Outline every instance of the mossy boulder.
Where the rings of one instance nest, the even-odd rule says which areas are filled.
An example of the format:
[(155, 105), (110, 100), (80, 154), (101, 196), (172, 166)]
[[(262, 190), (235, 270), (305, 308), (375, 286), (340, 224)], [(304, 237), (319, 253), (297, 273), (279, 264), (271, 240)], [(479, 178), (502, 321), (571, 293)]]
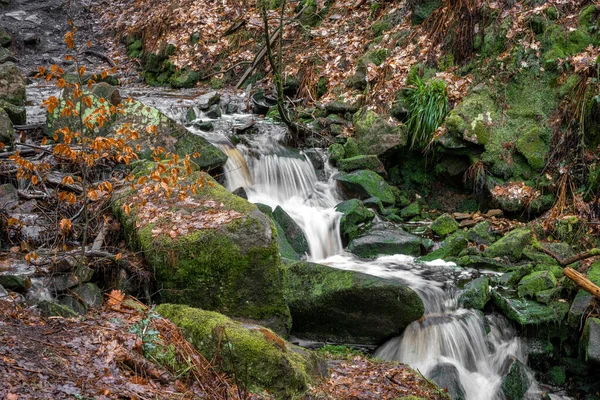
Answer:
[(335, 178), (338, 185), (346, 195), (350, 198), (366, 199), (372, 197), (378, 197), (384, 205), (393, 205), (396, 201), (394, 191), (390, 185), (379, 175), (376, 172), (368, 170), (359, 170), (349, 173), (340, 173)]
[(6, 62), (0, 65), (0, 99), (17, 106), (23, 105), (26, 99), (26, 88), (25, 81), (18, 68), (13, 62)]
[(300, 227), (291, 217), (288, 213), (279, 206), (277, 206), (273, 211), (273, 217), (276, 222), (281, 228), (281, 230), (287, 240), (295, 252), (301, 255), (309, 254), (309, 247), (307, 239), (304, 233)]
[(586, 319), (585, 315), (590, 306), (593, 296), (584, 290), (580, 289), (575, 296), (572, 303), (568, 313), (567, 320), (568, 325), (573, 328), (581, 329)]
[(361, 232), (363, 227), (371, 221), (376, 215), (370, 210), (358, 199), (351, 199), (338, 204), (335, 208), (335, 210), (343, 214), (340, 220), (340, 231), (344, 239), (349, 241), (358, 236)]
[(44, 300), (38, 304), (38, 308), (39, 308), (42, 314), (48, 317), (55, 317), (57, 316), (65, 318), (74, 318), (80, 316), (75, 311), (67, 306), (59, 304), (58, 303)]
[(491, 298), (490, 288), (489, 290), (490, 280), (488, 276), (482, 276), (468, 283), (458, 297), (458, 303), (461, 307), (482, 310)]
[[(149, 159), (153, 154), (153, 148), (161, 147), (184, 158), (188, 155), (201, 169), (214, 170), (221, 168), (227, 160), (227, 156), (201, 136), (192, 134), (181, 125), (158, 110), (135, 100), (122, 101), (118, 107), (121, 112), (114, 114), (100, 128), (96, 123), (91, 134), (117, 138), (119, 130), (125, 127), (138, 132), (140, 138), (128, 142), (133, 147), (140, 145), (139, 157)], [(47, 115), (47, 132), (52, 137), (56, 130), (67, 126), (73, 131), (81, 131), (78, 117), (66, 117), (61, 114), (66, 105), (67, 100), (74, 101), (75, 106), (79, 108), (80, 100), (75, 102), (70, 91), (65, 91), (58, 107)], [(110, 101), (101, 101), (103, 94), (108, 93), (113, 97), (114, 91), (109, 90), (110, 86), (104, 83), (99, 83), (90, 92), (86, 92), (85, 96), (90, 96), (92, 103), (91, 107), (83, 106), (83, 118), (89, 117), (95, 110), (104, 110), (108, 115), (112, 105)], [(155, 127), (151, 132), (147, 131), (146, 127)], [(105, 87), (101, 90), (96, 88)]]
[(339, 170), (347, 172), (358, 170), (369, 170), (374, 171), (381, 174), (385, 174), (385, 169), (383, 165), (379, 159), (376, 155), (359, 155), (354, 157), (346, 158), (337, 161), (337, 165)]
[(13, 125), (9, 116), (4, 109), (0, 109), (0, 143), (2, 143), (4, 148), (8, 150), (11, 149), (15, 141), (15, 138)]
[(357, 140), (361, 154), (368, 154), (381, 156), (392, 150), (398, 150), (403, 148), (407, 145), (408, 136), (404, 130), (402, 125), (392, 125), (383, 117), (373, 111), (367, 110), (360, 110), (353, 116), (354, 132), (354, 138)]
[(421, 239), (392, 225), (378, 224), (369, 231), (351, 241), (348, 246), (348, 251), (362, 258), (375, 258), (382, 255), (391, 255), (400, 254), (416, 256), (420, 256)]
[(414, 291), (399, 281), (380, 278), (353, 271), (335, 269), (328, 266), (306, 262), (285, 263), (285, 293), (292, 315), (293, 322), (292, 333), (303, 338), (327, 342), (365, 344), (381, 344), (388, 338), (401, 334), (406, 326), (423, 315), (424, 309), (422, 301)]
[(465, 400), (466, 396), (464, 387), (460, 379), (460, 374), (457, 368), (454, 364), (446, 363), (441, 363), (434, 366), (432, 370), (428, 374), (429, 379), (449, 394), (449, 397), (453, 400)]
[(24, 106), (17, 106), (4, 100), (0, 100), (0, 109), (3, 109), (8, 115), (11, 121), (15, 125), (26, 125), (26, 110)]
[(596, 363), (596, 364), (600, 363), (600, 318), (593, 318), (589, 317), (591, 318), (587, 318), (584, 329), (583, 336), (581, 343), (583, 356), (586, 361)]
[(260, 203), (256, 203), (257, 208), (266, 215), (273, 221), (276, 228), (277, 234), (277, 246), (281, 257), (294, 260), (300, 260), (305, 258), (305, 253), (301, 254), (296, 252), (286, 237), (284, 229), (276, 222), (273, 215), (273, 211), (270, 206)]
[(418, 216), (421, 214), (422, 207), (420, 203), (417, 201), (415, 201), (406, 206), (400, 210), (400, 216), (403, 218), (407, 219)]
[(518, 293), (519, 297), (534, 297), (539, 292), (549, 289), (555, 288), (557, 283), (556, 279), (552, 273), (548, 271), (537, 271), (523, 277), (520, 281), (518, 285)]
[(186, 69), (177, 71), (169, 78), (169, 82), (173, 88), (191, 88), (195, 86), (197, 82), (202, 78), (199, 72), (191, 70), (184, 70)]
[(541, 170), (545, 164), (545, 158), (549, 148), (549, 143), (545, 142), (540, 136), (540, 132), (538, 127), (534, 127), (520, 136), (516, 143), (516, 148), (527, 160), (531, 167), (537, 170)]
[[(183, 184), (200, 180), (205, 184), (194, 194), (190, 193), (184, 202), (175, 197), (168, 199), (162, 197), (143, 204), (138, 196), (138, 192), (124, 191), (114, 201), (113, 208), (124, 229), (128, 243), (143, 254), (150, 268), (154, 271), (161, 301), (184, 304), (224, 313), (230, 316), (253, 320), (284, 335), (290, 327), (289, 311), (283, 297), (281, 274), (281, 262), (277, 246), (276, 231), (272, 221), (253, 204), (230, 193), (205, 172), (195, 172)], [(125, 203), (131, 204), (131, 213), (127, 215), (120, 206)], [(148, 212), (156, 217), (147, 219)]]
[(498, 308), (506, 317), (523, 326), (532, 326), (548, 324), (558, 324), (563, 321), (569, 309), (569, 304), (565, 302), (555, 301), (549, 304), (545, 305), (532, 300), (515, 298), (508, 294), (497, 290), (492, 290), (492, 299), (494, 303)]
[(531, 241), (533, 237), (531, 230), (528, 228), (519, 228), (508, 233), (503, 237), (488, 247), (484, 253), (485, 256), (490, 258), (501, 257), (499, 258), (506, 257), (512, 261), (516, 261), (520, 259), (524, 249)]
[(218, 313), (176, 304), (161, 304), (156, 308), (156, 312), (170, 320), (183, 330), (185, 336), (208, 361), (218, 356), (222, 361), (218, 366), (225, 372), (235, 376), (251, 390), (261, 389), (271, 391), (277, 398), (284, 399), (299, 398), (308, 388), (328, 373), (323, 360), (314, 352), (290, 344), (270, 330), (262, 327), (239, 323), (223, 315)]
[(447, 214), (443, 214), (434, 220), (430, 227), (432, 231), (436, 234), (440, 236), (445, 236), (449, 234), (453, 233), (457, 231), (459, 227), (459, 225), (451, 215)]
[(488, 246), (496, 241), (496, 236), (491, 233), (491, 224), (487, 221), (482, 221), (476, 225), (468, 231), (468, 235), (469, 241), (473, 242), (477, 244), (482, 244)]
[(342, 160), (345, 156), (345, 152), (343, 144), (335, 143), (328, 148), (329, 159), (332, 163), (336, 164), (338, 160)]
[(595, 284), (599, 286), (600, 286), (600, 261), (595, 261), (589, 268), (587, 272), (587, 278)]
[(506, 400), (522, 400), (530, 385), (530, 381), (524, 364), (516, 358), (514, 356), (507, 367), (507, 373), (503, 379), (502, 382), (501, 388)]
[(467, 248), (469, 241), (465, 233), (466, 232), (458, 231), (444, 240), (438, 249), (427, 255), (420, 258), (420, 260), (425, 262), (440, 259), (446, 260), (450, 257), (454, 257), (459, 255), (463, 251)]
[(449, 134), (460, 140), (476, 144), (483, 145), (487, 144), (490, 138), (492, 130), (492, 126), (499, 121), (497, 108), (488, 88), (484, 86), (480, 86), (475, 89), (453, 110), (448, 115), (445, 122)]

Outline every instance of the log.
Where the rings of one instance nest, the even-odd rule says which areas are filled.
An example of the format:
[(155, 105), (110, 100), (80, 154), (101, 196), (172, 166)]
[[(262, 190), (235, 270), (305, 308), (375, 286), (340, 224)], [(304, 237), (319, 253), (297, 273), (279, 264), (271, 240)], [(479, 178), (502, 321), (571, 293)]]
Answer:
[(565, 267), (563, 270), (564, 275), (570, 279), (581, 288), (596, 298), (600, 300), (600, 288), (592, 282), (584, 275), (573, 269), (569, 267)]

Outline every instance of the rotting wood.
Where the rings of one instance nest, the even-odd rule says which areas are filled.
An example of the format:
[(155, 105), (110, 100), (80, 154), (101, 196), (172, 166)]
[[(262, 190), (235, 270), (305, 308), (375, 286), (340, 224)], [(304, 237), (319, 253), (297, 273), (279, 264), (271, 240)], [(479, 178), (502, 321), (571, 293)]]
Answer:
[(584, 275), (573, 269), (574, 268), (566, 267), (563, 270), (564, 275), (570, 279), (582, 289), (589, 293), (597, 299), (600, 299), (600, 288), (592, 282)]

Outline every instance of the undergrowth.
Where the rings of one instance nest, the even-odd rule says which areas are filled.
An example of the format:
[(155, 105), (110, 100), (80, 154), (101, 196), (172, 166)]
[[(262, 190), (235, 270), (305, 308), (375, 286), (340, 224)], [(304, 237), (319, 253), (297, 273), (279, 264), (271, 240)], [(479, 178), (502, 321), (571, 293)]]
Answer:
[(441, 124), (449, 111), (449, 103), (446, 82), (439, 80), (432, 80), (425, 82), (419, 77), (415, 75), (409, 77), (408, 86), (405, 96), (409, 115), (407, 123), (407, 127), (410, 133), (410, 143), (411, 149), (423, 149), (431, 142), (434, 133)]

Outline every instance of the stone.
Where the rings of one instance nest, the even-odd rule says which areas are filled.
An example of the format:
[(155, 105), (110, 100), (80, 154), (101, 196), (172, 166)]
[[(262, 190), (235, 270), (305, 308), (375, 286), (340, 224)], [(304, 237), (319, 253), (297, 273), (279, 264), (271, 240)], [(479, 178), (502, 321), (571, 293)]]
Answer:
[(365, 199), (371, 197), (376, 197), (380, 199), (383, 205), (393, 205), (395, 202), (395, 196), (392, 187), (379, 175), (375, 172), (367, 170), (359, 170), (347, 174), (341, 173), (335, 177), (338, 185), (349, 198), (354, 198)]
[(421, 205), (419, 202), (415, 201), (400, 210), (400, 216), (403, 218), (407, 219), (418, 216), (421, 214)]
[(12, 149), (15, 141), (14, 128), (9, 116), (4, 109), (0, 109), (0, 142), (2, 145), (1, 147), (6, 150)]
[(12, 41), (12, 37), (4, 28), (0, 26), (0, 47), (9, 47)]
[(260, 203), (256, 203), (257, 208), (270, 218), (274, 222), (277, 233), (277, 247), (282, 258), (294, 260), (300, 260), (306, 257), (306, 255), (297, 253), (292, 247), (286, 237), (285, 233), (283, 229), (275, 220), (273, 215), (273, 211), (270, 206)]
[(101, 291), (96, 284), (88, 282), (72, 290), (73, 294), (82, 302), (89, 308), (94, 308), (102, 306), (102, 300), (103, 296)]
[(563, 321), (569, 309), (569, 303), (561, 301), (556, 301), (546, 305), (541, 304), (532, 300), (515, 298), (498, 290), (492, 290), (492, 299), (494, 303), (502, 312), (505, 316), (523, 326), (533, 326), (547, 324), (558, 324)]
[(79, 316), (76, 312), (67, 306), (45, 300), (42, 300), (37, 306), (40, 310), (43, 315), (50, 317), (55, 316), (59, 316), (65, 318), (73, 318)]
[(555, 288), (557, 283), (556, 279), (552, 273), (548, 271), (537, 271), (523, 277), (520, 281), (518, 285), (518, 293), (519, 297), (534, 297), (538, 292), (546, 290)]
[(446, 260), (450, 257), (458, 256), (461, 252), (467, 248), (469, 242), (464, 232), (458, 231), (444, 240), (438, 249), (429, 254), (418, 259), (425, 262), (439, 259)]
[(530, 166), (536, 170), (539, 170), (543, 168), (545, 164), (545, 158), (550, 145), (540, 138), (539, 127), (535, 127), (521, 135), (517, 141), (516, 146), (517, 150), (526, 158)]
[(590, 266), (586, 274), (587, 278), (596, 285), (600, 287), (600, 261), (596, 261)]
[(380, 199), (376, 197), (370, 197), (362, 201), (365, 207), (369, 208), (380, 214), (387, 216), (391, 214), (397, 214), (398, 210), (394, 207), (384, 208), (383, 204), (382, 204)]
[(379, 345), (389, 338), (401, 334), (406, 326), (423, 315), (424, 310), (422, 301), (414, 291), (399, 281), (392, 279), (385, 279), (353, 271), (336, 269), (328, 266), (307, 262), (286, 262), (284, 269), (284, 286), (293, 321), (293, 334), (305, 339), (328, 342)]
[(488, 301), (491, 299), (491, 295), (489, 287), (490, 285), (490, 279), (486, 276), (482, 276), (468, 283), (458, 297), (458, 305), (465, 308), (471, 308), (481, 310), (483, 310)]
[(6, 101), (0, 99), (0, 109), (4, 109), (14, 126), (15, 125), (26, 125), (26, 111), (25, 107), (21, 106), (17, 106)]
[(376, 215), (357, 199), (353, 199), (342, 202), (335, 206), (335, 210), (343, 214), (340, 220), (340, 232), (345, 240), (351, 240), (358, 236), (362, 231), (366, 224), (373, 220)]
[(530, 385), (530, 382), (526, 370), (526, 366), (519, 360), (513, 357), (507, 369), (508, 373), (503, 377), (501, 388), (506, 400), (522, 400)]
[(233, 194), (242, 198), (246, 200), (248, 200), (248, 196), (246, 191), (244, 187), (240, 187), (232, 191), (232, 195)]
[[(221, 314), (177, 304), (162, 304), (156, 307), (156, 312), (170, 320), (182, 329), (186, 337), (206, 359), (211, 360), (216, 356), (221, 355), (220, 367), (223, 372), (236, 375), (245, 387), (256, 387), (267, 390), (278, 398), (301, 398), (301, 395), (320, 379), (327, 374), (327, 368), (323, 360), (315, 352), (290, 344), (270, 330), (259, 326), (244, 324), (232, 320)], [(227, 356), (223, 357), (223, 348), (227, 348)]]
[(0, 285), (4, 288), (13, 291), (19, 292), (23, 292), (29, 288), (31, 284), (30, 280), (27, 276), (15, 275), (8, 273), (0, 275)]
[(296, 253), (303, 255), (309, 253), (309, 246), (305, 234), (298, 224), (290, 217), (288, 213), (279, 206), (277, 206), (273, 211), (273, 217), (276, 223), (282, 228), (282, 232), (289, 243)]
[(558, 300), (561, 296), (562, 291), (562, 287), (556, 287), (540, 291), (535, 294), (535, 298), (539, 303), (548, 304), (552, 303), (554, 301)]
[(433, 232), (439, 236), (445, 236), (449, 234), (453, 233), (457, 231), (459, 227), (459, 225), (451, 215), (447, 214), (443, 214), (437, 218), (431, 225), (430, 227)]
[(373, 111), (367, 111), (361, 110), (356, 113), (353, 118), (354, 130), (354, 138), (358, 141), (361, 154), (369, 154), (381, 156), (391, 151), (399, 150), (405, 147), (408, 139), (408, 135), (404, 130), (403, 125), (392, 125), (384, 118)]
[(10, 210), (17, 206), (18, 206), (19, 200), (16, 188), (10, 183), (0, 184), (0, 203), (4, 209), (5, 206), (9, 210)]
[(9, 295), (8, 291), (1, 285), (0, 286), (0, 300), (7, 300), (7, 299)]
[(345, 155), (345, 151), (343, 145), (342, 145), (338, 143), (335, 143), (328, 147), (329, 160), (333, 163), (336, 164), (338, 160), (344, 159)]
[(585, 322), (585, 315), (588, 309), (593, 298), (593, 296), (587, 292), (580, 288), (575, 296), (568, 313), (567, 322), (569, 326), (580, 330)]
[(217, 119), (221, 118), (222, 114), (221, 108), (218, 104), (214, 104), (205, 112), (205, 116), (212, 119)]
[(435, 366), (428, 374), (429, 379), (437, 384), (441, 389), (447, 389), (447, 392), (452, 400), (465, 400), (466, 398), (465, 390), (461, 382), (459, 372), (455, 365), (447, 363), (442, 363)]
[(503, 237), (488, 247), (484, 253), (485, 256), (490, 258), (501, 257), (507, 257), (512, 261), (516, 261), (520, 259), (524, 249), (531, 241), (533, 237), (530, 228), (519, 228), (521, 229), (516, 229), (508, 233)]
[(210, 121), (198, 121), (193, 124), (194, 127), (200, 130), (205, 132), (209, 132), (214, 130), (214, 124)]
[(355, 114), (359, 109), (357, 105), (344, 102), (340, 101), (335, 101), (325, 104), (325, 110), (329, 113), (344, 114), (348, 113)]
[[(344, 146), (344, 154), (345, 158), (353, 158), (358, 156), (361, 155), (361, 154), (358, 142), (352, 137), (348, 137)], [(370, 168), (366, 168), (364, 169), (368, 169)]]
[(595, 318), (589, 317), (586, 321), (584, 329), (583, 336), (581, 343), (582, 348), (584, 357), (587, 362), (600, 363), (600, 318)]
[(196, 103), (197, 107), (201, 110), (207, 110), (212, 106), (219, 103), (220, 99), (220, 96), (218, 92), (214, 91), (213, 92), (209, 92), (200, 96), (196, 99)]
[(402, 254), (416, 256), (420, 256), (420, 250), (421, 238), (401, 230), (393, 226), (389, 227), (383, 224), (378, 224), (366, 233), (352, 240), (348, 246), (348, 251), (362, 258), (375, 258), (382, 255), (387, 255)]
[(314, 170), (316, 171), (320, 171), (324, 169), (325, 165), (325, 158), (321, 150), (312, 148), (304, 151), (305, 156), (306, 156), (313, 166)]
[(346, 158), (337, 161), (337, 165), (339, 170), (347, 172), (351, 172), (357, 170), (369, 170), (374, 171), (380, 174), (384, 174), (385, 170), (384, 166), (376, 155), (359, 155), (354, 157)]
[(66, 307), (72, 310), (79, 315), (83, 315), (87, 313), (88, 309), (87, 305), (84, 304), (72, 296), (68, 295), (63, 295), (58, 297), (57, 302), (58, 304)]
[(6, 62), (0, 65), (0, 99), (17, 106), (23, 105), (26, 99), (26, 89), (25, 82), (17, 66), (12, 62)]
[[(289, 310), (283, 296), (281, 272), (281, 262), (277, 245), (277, 235), (273, 222), (253, 204), (230, 193), (205, 172), (198, 171), (181, 184), (202, 180), (205, 184), (194, 194), (190, 192), (185, 202), (165, 198), (142, 206), (134, 197), (137, 192), (132, 192), (128, 189), (113, 198), (113, 209), (126, 233), (127, 243), (142, 251), (150, 269), (154, 270), (157, 285), (160, 289), (160, 299), (164, 302), (179, 303), (225, 313), (230, 316), (255, 321), (260, 324), (272, 327), (274, 331), (286, 334), (290, 326)], [(172, 221), (166, 216), (151, 222), (138, 220), (148, 207), (165, 207), (170, 210), (176, 205), (176, 216), (193, 215), (185, 231), (178, 234), (170, 235)], [(133, 203), (130, 215), (124, 213), (122, 207), (126, 203)]]
[(491, 225), (488, 221), (484, 221), (478, 223), (472, 228), (468, 231), (468, 235), (469, 241), (473, 242), (477, 244), (488, 246), (495, 242), (496, 238), (491, 232)]
[(561, 386), (565, 385), (566, 381), (566, 368), (563, 366), (553, 366), (548, 372), (548, 383), (554, 386)]

